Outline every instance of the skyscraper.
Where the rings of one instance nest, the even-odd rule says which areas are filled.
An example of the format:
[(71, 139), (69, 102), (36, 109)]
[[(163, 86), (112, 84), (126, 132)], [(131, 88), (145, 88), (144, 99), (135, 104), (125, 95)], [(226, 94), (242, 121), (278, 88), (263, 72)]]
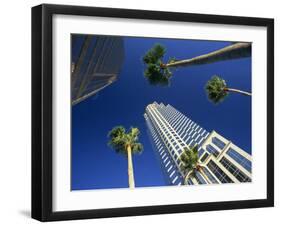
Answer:
[[(159, 161), (167, 183), (169, 185), (177, 185), (186, 184), (190, 185), (197, 184), (211, 184), (232, 183), (251, 182), (251, 156), (246, 152), (216, 132), (215, 131), (209, 132), (204, 129), (180, 112), (170, 105), (159, 104), (155, 102), (146, 106), (146, 111), (144, 115), (151, 139), (151, 141)], [(186, 172), (182, 169), (181, 155), (185, 148), (189, 149), (195, 146), (198, 148), (199, 161), (202, 171)]]
[(122, 37), (104, 36), (78, 35), (72, 35), (72, 41), (71, 84), (72, 106), (95, 94), (116, 80), (121, 68), (124, 60), (124, 43)]

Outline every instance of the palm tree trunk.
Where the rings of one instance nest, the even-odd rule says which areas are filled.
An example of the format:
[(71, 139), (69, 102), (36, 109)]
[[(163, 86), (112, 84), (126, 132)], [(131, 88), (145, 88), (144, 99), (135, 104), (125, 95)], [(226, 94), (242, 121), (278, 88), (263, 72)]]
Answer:
[(128, 174), (129, 184), (129, 188), (133, 188), (135, 187), (134, 176), (133, 169), (132, 154), (131, 146), (129, 145), (127, 146), (127, 150), (128, 166)]
[(199, 56), (189, 59), (177, 61), (172, 63), (165, 64), (166, 67), (190, 66), (194, 65), (198, 65), (212, 63), (219, 61), (229, 60), (251, 56), (251, 43), (236, 43), (234, 44), (215, 51)]
[(244, 91), (236, 89), (230, 88), (225, 88), (224, 90), (228, 92), (235, 92), (243, 95), (250, 96), (251, 96), (251, 93)]

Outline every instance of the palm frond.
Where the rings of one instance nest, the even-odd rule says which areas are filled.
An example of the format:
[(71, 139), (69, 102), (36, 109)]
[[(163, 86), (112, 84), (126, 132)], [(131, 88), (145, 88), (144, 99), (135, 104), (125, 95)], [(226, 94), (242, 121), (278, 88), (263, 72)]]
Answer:
[(132, 146), (132, 153), (134, 154), (138, 154), (142, 153), (143, 149), (143, 145), (140, 143), (134, 143)]
[(135, 127), (131, 127), (130, 130), (129, 135), (132, 137), (133, 141), (138, 139), (138, 136), (140, 133), (139, 129)]
[(168, 64), (173, 63), (174, 63), (178, 60), (174, 57), (171, 57), (170, 59), (169, 57)]
[(122, 126), (117, 126), (115, 127), (108, 133), (108, 137), (112, 139), (113, 138), (115, 138), (123, 135), (124, 133), (125, 135), (125, 128)]
[(171, 76), (172, 75), (168, 68), (162, 68), (158, 65), (154, 64), (148, 64), (148, 65), (144, 73), (145, 76), (148, 80), (151, 85), (160, 85), (165, 86), (169, 85), (169, 79)]
[(155, 44), (151, 49), (147, 51), (147, 52), (143, 58), (143, 62), (146, 64), (155, 64), (161, 59), (162, 59), (166, 51), (165, 47), (160, 44)]

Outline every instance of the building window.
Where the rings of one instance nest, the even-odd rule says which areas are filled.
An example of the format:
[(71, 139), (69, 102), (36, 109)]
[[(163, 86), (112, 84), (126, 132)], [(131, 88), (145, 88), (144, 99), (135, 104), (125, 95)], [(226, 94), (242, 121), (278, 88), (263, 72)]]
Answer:
[(175, 170), (170, 174), (170, 178), (172, 178), (175, 173)]
[(227, 152), (226, 152), (228, 156), (229, 156), (233, 159), (244, 168), (249, 172), (251, 172), (251, 161), (246, 158), (234, 150), (235, 149), (229, 148)]
[(173, 179), (172, 183), (175, 184), (176, 184), (176, 182), (179, 177), (177, 176)]
[(190, 177), (187, 181), (188, 186), (189, 185), (193, 185), (194, 184), (192, 180), (191, 179)]
[(209, 155), (208, 153), (205, 153), (200, 160), (202, 162), (204, 162), (207, 158)]
[(192, 148), (195, 146), (196, 143), (193, 139), (191, 143), (189, 146)]
[(220, 181), (223, 183), (233, 183), (233, 181), (224, 173), (222, 169), (220, 169), (211, 159), (207, 165), (210, 170), (219, 180)]
[(216, 146), (222, 150), (225, 146), (226, 144), (216, 137), (213, 137), (212, 139), (212, 143), (216, 145)]
[(201, 146), (205, 140), (203, 137), (202, 137), (200, 141), (199, 142), (200, 147)]
[(168, 161), (166, 165), (164, 166), (167, 168), (171, 161)]
[(173, 166), (171, 165), (167, 171), (169, 173)]
[(221, 164), (236, 178), (241, 182), (251, 182), (251, 179), (240, 170), (233, 164), (227, 159), (224, 156), (220, 161)]
[(195, 178), (199, 184), (206, 184), (206, 182), (204, 178), (203, 177), (200, 172), (196, 171), (195, 174)]
[(199, 157), (201, 157), (201, 156), (204, 152), (205, 150), (203, 148), (199, 148), (199, 152), (197, 153), (199, 153)]
[(214, 155), (216, 158), (219, 154), (219, 152), (213, 145), (209, 144), (206, 146), (206, 149), (209, 153)]
[(207, 168), (203, 167), (203, 171), (208, 178), (212, 183), (217, 184), (218, 182), (215, 178), (209, 171)]
[(184, 136), (184, 139), (186, 139), (185, 142), (186, 143), (188, 144), (190, 142), (191, 138), (192, 137), (187, 137), (187, 140)]

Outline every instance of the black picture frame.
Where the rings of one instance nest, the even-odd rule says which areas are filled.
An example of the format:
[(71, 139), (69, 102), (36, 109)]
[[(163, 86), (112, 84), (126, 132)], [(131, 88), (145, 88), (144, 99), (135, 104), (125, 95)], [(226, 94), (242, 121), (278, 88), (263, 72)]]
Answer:
[[(270, 207), (274, 206), (274, 19), (230, 16), (182, 13), (138, 10), (109, 8), (57, 5), (43, 4), (32, 8), (32, 218), (42, 221), (71, 220), (75, 219), (98, 218), (143, 215), (203, 211), (236, 209), (266, 207)], [(52, 19), (54, 14), (92, 16), (118, 18), (144, 19), (171, 21), (236, 25), (259, 26), (267, 28), (267, 198), (254, 200), (200, 203), (192, 204), (173, 204), (169, 205), (103, 209), (55, 212), (52, 209), (52, 119), (52, 85)]]

